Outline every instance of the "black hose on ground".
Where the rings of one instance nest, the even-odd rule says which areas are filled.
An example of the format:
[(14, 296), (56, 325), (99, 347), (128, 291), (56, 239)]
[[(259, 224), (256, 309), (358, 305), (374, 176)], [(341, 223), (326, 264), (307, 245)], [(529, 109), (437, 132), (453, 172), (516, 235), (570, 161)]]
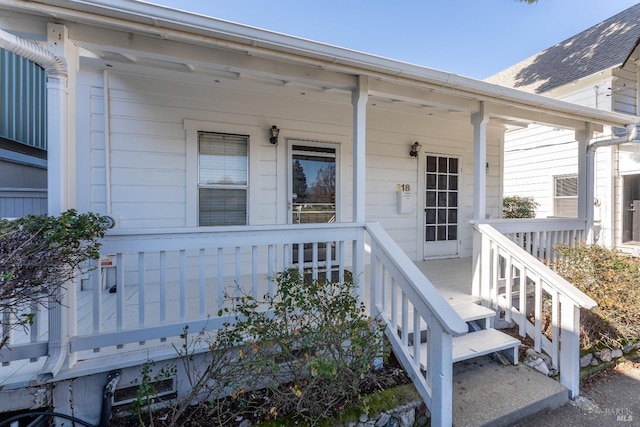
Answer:
[(112, 413), (113, 396), (121, 374), (121, 370), (114, 370), (109, 373), (103, 392), (102, 404), (101, 409), (100, 421), (98, 425), (100, 427), (106, 427), (111, 417)]
[(97, 427), (89, 423), (76, 417), (60, 413), (53, 412), (47, 411), (32, 411), (16, 415), (0, 422), (0, 427), (10, 426), (10, 424), (16, 421), (20, 420), (24, 418), (36, 416), (45, 416), (51, 418), (63, 418), (87, 427)]

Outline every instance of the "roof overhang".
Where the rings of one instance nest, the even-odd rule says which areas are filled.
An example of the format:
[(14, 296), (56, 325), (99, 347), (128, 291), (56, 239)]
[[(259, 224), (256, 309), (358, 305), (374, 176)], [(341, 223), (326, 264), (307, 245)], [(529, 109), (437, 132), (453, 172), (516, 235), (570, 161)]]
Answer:
[[(505, 120), (547, 124), (577, 129), (584, 129), (586, 124), (620, 126), (639, 122), (640, 118), (595, 109), (524, 92), (445, 72), (326, 44), (143, 2), (125, 0), (0, 0), (3, 8), (47, 17), (61, 23), (78, 24), (81, 32), (82, 25), (137, 34), (146, 40), (144, 46), (134, 46), (124, 41), (117, 46), (123, 57), (133, 57), (142, 51), (151, 58), (167, 59), (171, 55), (184, 55), (191, 61), (198, 61), (198, 49), (215, 48), (225, 52), (224, 61), (235, 61), (236, 67), (247, 63), (247, 55), (254, 62), (263, 62), (259, 70), (269, 70), (271, 76), (282, 73), (283, 77), (321, 81), (330, 89), (352, 89), (356, 83), (354, 76), (364, 75), (370, 77), (372, 93), (378, 96), (469, 112), (479, 111), (480, 102), (484, 102), (492, 117)], [(85, 31), (83, 48), (100, 49), (100, 35), (96, 32), (93, 37)], [(195, 47), (192, 56), (182, 48), (179, 52), (161, 47), (171, 43), (181, 43)], [(299, 75), (288, 76), (294, 70), (276, 66), (283, 63), (300, 66)], [(203, 66), (208, 62), (200, 57)]]

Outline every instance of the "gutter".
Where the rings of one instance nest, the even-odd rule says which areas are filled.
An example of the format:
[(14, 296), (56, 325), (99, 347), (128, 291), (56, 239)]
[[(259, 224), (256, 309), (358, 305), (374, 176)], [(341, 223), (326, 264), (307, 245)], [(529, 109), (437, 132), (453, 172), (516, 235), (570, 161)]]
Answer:
[(0, 47), (15, 54), (25, 58), (35, 63), (43, 68), (47, 74), (56, 76), (67, 77), (67, 65), (62, 59), (54, 55), (36, 43), (25, 40), (5, 31), (0, 28)]
[(617, 145), (634, 141), (637, 135), (637, 128), (635, 124), (626, 124), (626, 135), (619, 137), (603, 140), (595, 141), (591, 143), (587, 146), (587, 154), (592, 154), (598, 148), (606, 146), (610, 146)]

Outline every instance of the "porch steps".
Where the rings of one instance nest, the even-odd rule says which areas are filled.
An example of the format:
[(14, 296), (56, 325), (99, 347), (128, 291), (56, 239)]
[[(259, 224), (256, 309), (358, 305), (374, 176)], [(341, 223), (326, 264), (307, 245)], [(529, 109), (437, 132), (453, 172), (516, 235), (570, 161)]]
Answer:
[[(509, 350), (506, 357), (514, 364), (518, 364), (518, 348), (521, 344), (520, 340), (512, 337), (496, 329), (489, 327), (491, 319), (495, 316), (495, 311), (478, 304), (465, 302), (464, 303), (452, 305), (452, 308), (469, 324), (470, 332), (464, 335), (453, 338), (453, 363), (501, 351)], [(427, 349), (426, 336), (426, 331), (421, 332), (421, 354), (426, 354)], [(412, 334), (409, 334), (409, 343), (413, 342)], [(421, 369), (426, 369), (423, 365)], [(411, 349), (413, 345), (408, 346)]]

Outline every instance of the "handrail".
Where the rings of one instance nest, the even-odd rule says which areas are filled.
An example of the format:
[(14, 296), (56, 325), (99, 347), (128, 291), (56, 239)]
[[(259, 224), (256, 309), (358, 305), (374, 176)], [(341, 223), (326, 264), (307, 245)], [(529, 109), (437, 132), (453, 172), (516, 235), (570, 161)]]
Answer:
[(536, 225), (542, 231), (561, 231), (567, 229), (567, 225), (576, 224), (583, 230), (586, 225), (586, 219), (582, 218), (516, 218), (512, 219), (491, 219), (485, 220), (476, 223), (486, 224), (490, 225), (501, 233), (508, 233), (526, 231), (526, 232), (537, 231), (535, 226), (533, 229), (530, 225)]
[(365, 227), (371, 237), (379, 243), (379, 250), (385, 254), (387, 259), (391, 261), (397, 268), (398, 273), (404, 278), (407, 283), (414, 287), (412, 302), (414, 306), (418, 304), (422, 305), (433, 314), (433, 315), (442, 326), (444, 331), (454, 336), (465, 335), (468, 331), (468, 326), (461, 318), (427, 278), (407, 256), (400, 257), (395, 254), (405, 254), (398, 245), (384, 230), (379, 223), (366, 223)]
[(420, 395), (432, 413), (431, 426), (450, 426), (452, 422), (453, 337), (468, 333), (468, 326), (403, 251), (378, 223), (367, 223), (364, 228), (371, 240), (371, 256), (370, 277), (367, 281), (371, 295), (371, 303), (369, 307), (371, 315), (380, 317), (386, 324), (385, 333), (399, 362), (405, 369)]
[(501, 248), (512, 256), (517, 258), (526, 268), (533, 271), (551, 287), (557, 291), (563, 293), (568, 297), (577, 305), (588, 310), (598, 305), (593, 299), (575, 287), (569, 282), (554, 271), (549, 268), (537, 259), (531, 256), (522, 256), (525, 254), (529, 254), (497, 230), (487, 223), (478, 223), (474, 225), (480, 232), (486, 235), (497, 243)]
[[(483, 299), (483, 303), (503, 313), (505, 322), (515, 322), (518, 326), (519, 335), (532, 337), (536, 352), (544, 351), (551, 357), (552, 367), (560, 372), (560, 383), (568, 388), (570, 397), (575, 398), (579, 393), (580, 367), (579, 363), (580, 343), (580, 308), (590, 309), (596, 306), (596, 302), (546, 266), (525, 249), (531, 248), (532, 235), (524, 231), (517, 231), (520, 235), (525, 234), (524, 247), (513, 241), (487, 223), (476, 223), (474, 239), (474, 274), (473, 293)], [(550, 315), (551, 329), (543, 332), (543, 318)]]

